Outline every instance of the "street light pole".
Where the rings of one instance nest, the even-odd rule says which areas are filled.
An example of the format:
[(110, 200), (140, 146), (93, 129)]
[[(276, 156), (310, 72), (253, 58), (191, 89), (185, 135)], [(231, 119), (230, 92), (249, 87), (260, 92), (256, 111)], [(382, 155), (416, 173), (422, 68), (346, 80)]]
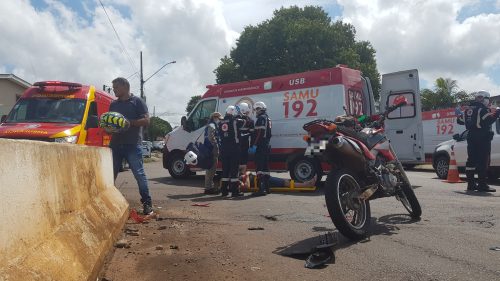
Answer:
[(146, 100), (146, 98), (144, 94), (144, 84), (151, 78), (160, 71), (166, 66), (170, 64), (176, 63), (176, 61), (172, 61), (165, 64), (161, 67), (159, 69), (146, 79), (144, 81), (143, 76), (143, 71), (142, 54), (142, 50), (140, 53), (140, 85), (141, 97), (145, 102)]
[(141, 93), (140, 94), (141, 98), (145, 101), (144, 90), (144, 83), (145, 83), (143, 79), (143, 69), (142, 54), (142, 50), (140, 53), (140, 89)]

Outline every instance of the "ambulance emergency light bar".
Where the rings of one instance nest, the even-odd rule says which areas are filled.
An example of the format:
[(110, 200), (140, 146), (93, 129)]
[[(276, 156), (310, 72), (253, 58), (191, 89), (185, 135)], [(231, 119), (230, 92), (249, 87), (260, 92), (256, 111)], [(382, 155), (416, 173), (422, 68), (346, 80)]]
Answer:
[(40, 82), (35, 82), (33, 85), (37, 87), (42, 88), (49, 86), (55, 86), (64, 87), (68, 87), (69, 89), (80, 88), (83, 86), (79, 83), (68, 82), (58, 81), (42, 81)]

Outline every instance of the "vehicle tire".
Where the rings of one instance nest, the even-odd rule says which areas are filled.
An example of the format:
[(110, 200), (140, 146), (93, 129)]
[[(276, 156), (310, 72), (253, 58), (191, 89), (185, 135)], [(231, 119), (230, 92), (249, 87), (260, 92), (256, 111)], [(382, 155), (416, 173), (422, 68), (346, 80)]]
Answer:
[(184, 161), (184, 159), (182, 153), (174, 153), (168, 164), (168, 170), (170, 174), (173, 178), (179, 179), (186, 178), (190, 175), (191, 175), (191, 172), (188, 166)]
[(344, 170), (333, 170), (328, 174), (325, 186), (325, 199), (328, 211), (332, 221), (341, 234), (352, 240), (359, 240), (366, 237), (370, 224), (371, 214), (369, 200), (362, 200), (355, 198), (349, 198), (358, 191), (362, 188), (354, 177)]
[(321, 167), (317, 160), (315, 158), (300, 156), (292, 161), (289, 167), (290, 176), (294, 181), (304, 182), (309, 180), (315, 176), (313, 175), (317, 175), (316, 186), (320, 182), (323, 174)]
[(445, 155), (438, 155), (434, 161), (434, 165), (436, 174), (440, 179), (446, 179), (448, 175), (449, 165), (449, 157)]
[(417, 219), (419, 219), (422, 213), (421, 207), (417, 198), (411, 186), (406, 184), (402, 186), (400, 191), (398, 195), (398, 199), (403, 205), (407, 210), (412, 218)]

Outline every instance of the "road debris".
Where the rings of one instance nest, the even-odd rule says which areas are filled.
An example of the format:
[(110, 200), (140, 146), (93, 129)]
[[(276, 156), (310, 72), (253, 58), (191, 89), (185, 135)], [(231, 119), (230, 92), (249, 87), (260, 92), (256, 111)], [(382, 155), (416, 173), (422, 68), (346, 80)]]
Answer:
[(190, 205), (192, 206), (205, 207), (210, 207), (209, 205), (211, 204), (209, 203), (197, 203)]
[(115, 243), (115, 247), (118, 248), (130, 248), (130, 244), (127, 240), (123, 239), (120, 240)]
[(262, 227), (249, 227), (248, 230), (264, 230), (264, 228)]
[(277, 221), (278, 219), (277, 220), (276, 216), (268, 215), (262, 215), (263, 217), (269, 220), (273, 221)]
[(338, 243), (338, 236), (337, 238), (338, 233), (328, 232), (319, 236), (319, 244), (313, 249), (313, 253), (306, 259), (305, 267), (310, 269), (319, 267), (331, 262), (331, 263), (335, 263), (335, 256), (332, 247)]

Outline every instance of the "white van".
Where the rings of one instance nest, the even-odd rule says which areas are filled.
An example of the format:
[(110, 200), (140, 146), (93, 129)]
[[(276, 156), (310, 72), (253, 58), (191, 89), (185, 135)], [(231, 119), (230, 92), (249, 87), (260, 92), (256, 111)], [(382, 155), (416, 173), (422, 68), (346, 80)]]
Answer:
[[(321, 159), (303, 156), (307, 143), (302, 139), (306, 133), (301, 126), (315, 119), (332, 119), (346, 113), (358, 115), (370, 115), (375, 113), (374, 97), (369, 80), (361, 75), (360, 71), (341, 66), (333, 68), (220, 85), (207, 86), (208, 90), (187, 117), (183, 117), (180, 126), (166, 135), (163, 153), (163, 165), (173, 178), (184, 178), (198, 169), (186, 165), (183, 160), (187, 145), (191, 142), (203, 141), (204, 128), (211, 113), (215, 111), (224, 113), (227, 106), (246, 102), (253, 108), (254, 102), (263, 101), (267, 106), (267, 112), (272, 122), (271, 154), (269, 164), (271, 171), (289, 171), (292, 178), (301, 181), (312, 178), (316, 174), (321, 175), (331, 167)], [(386, 122), (386, 132), (394, 145), (397, 155), (403, 163), (418, 164), (424, 162), (419, 81), (417, 69), (383, 75), (380, 104), (383, 108), (398, 95), (405, 95), (409, 104), (391, 113)], [(253, 162), (251, 158), (247, 168), (254, 169)]]

